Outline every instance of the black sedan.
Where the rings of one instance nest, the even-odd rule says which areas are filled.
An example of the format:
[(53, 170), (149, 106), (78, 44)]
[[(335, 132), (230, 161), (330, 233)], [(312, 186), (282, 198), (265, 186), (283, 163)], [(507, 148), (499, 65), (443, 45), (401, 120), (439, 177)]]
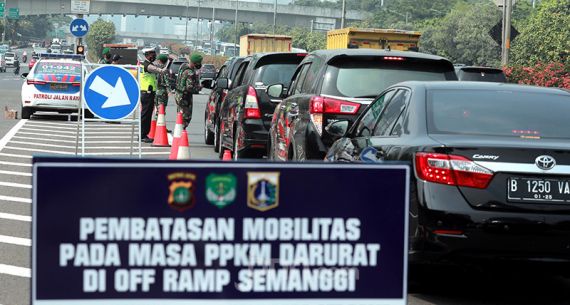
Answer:
[(414, 175), (411, 185), (410, 210), (410, 260), (418, 262), (452, 261), (477, 258), (570, 263), (570, 126), (567, 121), (570, 110), (570, 92), (560, 89), (478, 82), (404, 82), (389, 88), (366, 109), (347, 132), (347, 121), (337, 121), (326, 126), (330, 133), (341, 138), (334, 143), (326, 156), (327, 161), (363, 161), (367, 162), (402, 161), (412, 164)]

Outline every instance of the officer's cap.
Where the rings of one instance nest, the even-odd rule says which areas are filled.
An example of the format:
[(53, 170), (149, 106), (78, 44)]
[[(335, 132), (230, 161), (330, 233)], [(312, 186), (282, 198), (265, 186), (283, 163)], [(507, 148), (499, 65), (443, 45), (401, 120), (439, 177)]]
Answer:
[(203, 59), (203, 56), (197, 53), (193, 53), (190, 58), (190, 61), (193, 63), (197, 64), (201, 64)]

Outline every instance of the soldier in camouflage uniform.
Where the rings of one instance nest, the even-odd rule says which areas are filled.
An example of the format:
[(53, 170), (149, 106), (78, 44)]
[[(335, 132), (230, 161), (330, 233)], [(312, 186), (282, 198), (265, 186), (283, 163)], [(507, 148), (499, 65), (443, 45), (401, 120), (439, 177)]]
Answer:
[[(156, 107), (155, 116), (155, 120), (157, 119), (160, 106), (162, 103), (166, 109), (168, 102), (168, 77), (169, 77), (168, 73), (157, 75), (157, 89), (155, 99), (155, 109)], [(168, 56), (164, 54), (158, 55), (158, 61), (156, 64), (159, 68), (163, 68), (167, 66), (168, 60)]]
[(201, 88), (199, 82), (197, 72), (201, 67), (202, 59), (203, 59), (201, 55), (196, 53), (191, 55), (189, 64), (183, 64), (180, 68), (176, 84), (176, 102), (178, 107), (178, 111), (182, 111), (184, 128), (188, 126), (192, 118), (193, 98), (193, 94), (199, 93)]

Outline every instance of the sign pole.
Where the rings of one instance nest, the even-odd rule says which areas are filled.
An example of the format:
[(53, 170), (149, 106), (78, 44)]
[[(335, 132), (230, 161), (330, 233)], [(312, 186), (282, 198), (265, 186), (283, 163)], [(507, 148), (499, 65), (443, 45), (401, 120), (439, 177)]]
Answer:
[(4, 3), (4, 10), (3, 15), (4, 23), (2, 39), (2, 43), (6, 42), (5, 41), (6, 34), (7, 22), (7, 18), (5, 9), (6, 9), (7, 0), (4, 0), (3, 5)]

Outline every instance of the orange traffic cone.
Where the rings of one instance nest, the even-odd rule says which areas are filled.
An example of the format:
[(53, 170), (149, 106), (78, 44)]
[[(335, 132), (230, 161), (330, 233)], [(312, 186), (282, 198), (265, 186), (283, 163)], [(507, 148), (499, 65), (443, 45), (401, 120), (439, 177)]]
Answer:
[(178, 112), (175, 126), (173, 134), (173, 138), (171, 152), (169, 158), (171, 160), (176, 160), (177, 158), (178, 151), (180, 138), (182, 133), (183, 118), (181, 112)]
[(147, 136), (148, 138), (153, 139), (154, 139), (156, 130), (157, 118), (157, 113), (155, 108), (154, 113), (153, 118), (152, 118), (150, 131)]
[(183, 130), (180, 137), (178, 150), (177, 155), (177, 160), (189, 160), (190, 158), (190, 151), (189, 146), (188, 135), (186, 130)]
[(232, 156), (230, 150), (225, 150), (223, 154), (223, 156), (222, 160), (224, 161), (228, 161), (232, 160)]
[(152, 146), (157, 147), (169, 147), (170, 145), (168, 141), (167, 131), (165, 123), (165, 111), (164, 106), (165, 105), (161, 104), (159, 110), (155, 135), (154, 140), (152, 144)]

